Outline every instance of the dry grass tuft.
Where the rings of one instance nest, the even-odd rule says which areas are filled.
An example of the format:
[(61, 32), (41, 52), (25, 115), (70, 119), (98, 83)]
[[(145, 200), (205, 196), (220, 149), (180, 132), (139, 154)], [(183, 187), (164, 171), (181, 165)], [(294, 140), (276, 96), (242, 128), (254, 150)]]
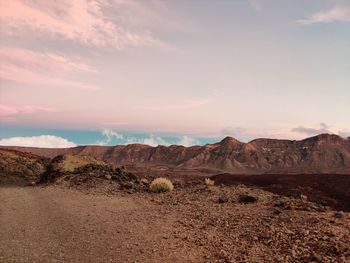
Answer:
[(208, 186), (214, 186), (215, 182), (216, 181), (209, 179), (211, 178), (205, 178), (205, 184)]
[(173, 190), (174, 188), (173, 184), (172, 183), (169, 179), (163, 178), (157, 178), (151, 182), (150, 186), (150, 190), (153, 192), (159, 193), (162, 192), (168, 192)]

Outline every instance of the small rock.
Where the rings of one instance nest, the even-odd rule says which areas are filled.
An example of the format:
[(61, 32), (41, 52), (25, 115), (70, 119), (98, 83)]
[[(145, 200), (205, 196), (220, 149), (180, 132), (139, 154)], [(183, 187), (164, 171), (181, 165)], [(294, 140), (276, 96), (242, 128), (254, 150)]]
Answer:
[(344, 212), (340, 211), (338, 213), (337, 211), (334, 215), (334, 217), (339, 219), (344, 218)]
[(240, 195), (238, 200), (239, 200), (240, 203), (253, 203), (257, 202), (258, 199), (255, 197), (248, 195)]
[(105, 177), (105, 179), (110, 180), (112, 179), (112, 176), (108, 174), (106, 174)]
[(31, 181), (30, 184), (31, 186), (35, 186), (36, 184), (36, 182), (35, 181)]
[(278, 215), (279, 213), (280, 215), (282, 211), (280, 209), (276, 208), (274, 209), (273, 210), (273, 214)]
[(132, 182), (123, 182), (122, 185), (123, 188), (130, 189), (134, 188), (134, 183)]
[(302, 194), (301, 193), (300, 198), (301, 200), (305, 202), (308, 200), (307, 196)]
[(141, 183), (145, 185), (149, 185), (149, 181), (145, 178), (143, 178), (140, 180), (140, 184)]
[(229, 200), (227, 196), (228, 195), (221, 195), (218, 200), (219, 203), (227, 203)]
[(322, 262), (322, 260), (321, 256), (314, 252), (313, 253), (310, 258), (311, 261)]

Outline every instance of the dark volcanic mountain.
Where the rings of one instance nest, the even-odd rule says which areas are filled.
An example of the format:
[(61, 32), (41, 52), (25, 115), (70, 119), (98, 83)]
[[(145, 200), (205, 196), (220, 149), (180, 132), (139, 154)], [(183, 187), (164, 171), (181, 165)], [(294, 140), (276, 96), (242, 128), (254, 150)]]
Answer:
[(336, 135), (323, 134), (298, 141), (294, 140), (259, 139), (254, 140), (248, 143), (243, 143), (231, 137), (227, 137), (219, 143), (188, 147), (174, 145), (170, 146), (161, 146), (153, 147), (146, 145), (138, 144), (110, 146), (81, 146), (73, 148), (56, 149), (40, 148), (16, 147), (6, 147), (17, 150), (28, 152), (42, 156), (51, 158), (61, 154), (70, 154), (91, 156), (115, 165), (151, 166), (162, 165), (180, 168), (205, 168), (243, 174), (256, 173), (350, 173), (350, 139), (345, 139)]

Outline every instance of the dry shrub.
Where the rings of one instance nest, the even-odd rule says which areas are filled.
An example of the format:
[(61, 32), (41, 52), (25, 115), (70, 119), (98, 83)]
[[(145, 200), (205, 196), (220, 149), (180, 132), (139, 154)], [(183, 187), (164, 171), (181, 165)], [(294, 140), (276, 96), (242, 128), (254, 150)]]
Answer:
[(215, 181), (210, 179), (211, 178), (205, 178), (205, 184), (208, 186), (213, 186), (215, 183)]
[(165, 178), (157, 178), (153, 180), (150, 185), (150, 190), (153, 192), (159, 193), (162, 192), (168, 192), (173, 190), (174, 188), (174, 187), (171, 181)]

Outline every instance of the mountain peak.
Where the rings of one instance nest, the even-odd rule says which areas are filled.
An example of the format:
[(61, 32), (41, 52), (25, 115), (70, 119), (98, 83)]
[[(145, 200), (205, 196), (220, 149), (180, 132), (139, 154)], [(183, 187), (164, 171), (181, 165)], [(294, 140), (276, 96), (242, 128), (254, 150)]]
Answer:
[(221, 140), (219, 144), (222, 145), (228, 145), (237, 144), (241, 144), (241, 142), (234, 138), (229, 136), (226, 137), (222, 140)]

